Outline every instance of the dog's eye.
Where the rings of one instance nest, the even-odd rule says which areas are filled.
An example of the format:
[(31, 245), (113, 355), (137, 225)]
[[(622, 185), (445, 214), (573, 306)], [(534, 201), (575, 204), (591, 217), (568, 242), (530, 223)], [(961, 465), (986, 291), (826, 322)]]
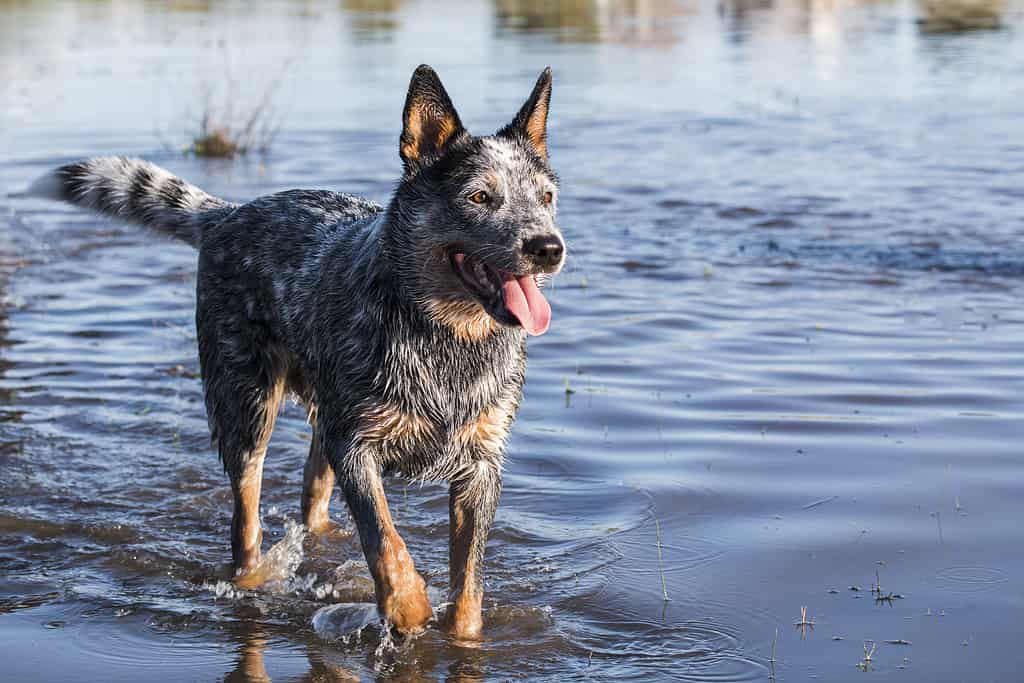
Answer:
[(480, 204), (484, 204), (490, 201), (490, 196), (484, 191), (480, 190), (473, 193), (469, 198), (473, 203)]
[(551, 204), (553, 201), (553, 193), (550, 191), (545, 191), (542, 196), (544, 204)]

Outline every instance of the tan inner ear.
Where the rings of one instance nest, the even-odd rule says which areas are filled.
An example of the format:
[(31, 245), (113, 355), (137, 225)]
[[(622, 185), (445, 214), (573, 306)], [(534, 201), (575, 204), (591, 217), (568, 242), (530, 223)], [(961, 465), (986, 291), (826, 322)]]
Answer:
[(525, 131), (531, 142), (541, 156), (546, 158), (548, 155), (546, 144), (546, 123), (548, 111), (548, 99), (542, 97), (533, 110), (526, 123)]
[(457, 130), (458, 122), (454, 116), (429, 105), (421, 103), (412, 107), (408, 119), (405, 124), (407, 139), (403, 139), (401, 146), (402, 157), (409, 160), (417, 160), (425, 155), (434, 153), (441, 149)]

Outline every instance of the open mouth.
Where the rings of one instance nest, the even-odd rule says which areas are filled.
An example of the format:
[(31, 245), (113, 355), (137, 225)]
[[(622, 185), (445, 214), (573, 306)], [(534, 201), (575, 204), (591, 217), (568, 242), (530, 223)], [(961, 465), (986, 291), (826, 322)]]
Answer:
[(529, 335), (544, 334), (550, 324), (551, 312), (550, 305), (537, 285), (535, 276), (531, 274), (519, 275), (493, 267), (481, 260), (462, 252), (455, 251), (450, 254), (452, 268), (467, 288), (481, 301), (488, 313), (498, 321), (507, 325), (521, 325)]

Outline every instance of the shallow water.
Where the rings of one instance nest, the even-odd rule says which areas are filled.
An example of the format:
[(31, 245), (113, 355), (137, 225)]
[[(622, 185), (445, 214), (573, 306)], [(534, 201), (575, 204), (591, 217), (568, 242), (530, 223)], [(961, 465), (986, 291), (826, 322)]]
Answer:
[[(885, 681), (1013, 681), (1024, 666), (1018, 641), (1024, 613), (1024, 398), (1024, 136), (1024, 23), (1019, 5), (1005, 6), (998, 31), (936, 32), (906, 3), (737, 3), (574, 3), (559, 12), (538, 1), (447, 5), (400, 2), (287, 3), (251, 10), (241, 3), (0, 2), (0, 614), (3, 680), (508, 680), (852, 680), (868, 639), (877, 642), (870, 674)], [(471, 130), (492, 131), (514, 113), (543, 65), (556, 70), (549, 144), (562, 181), (561, 222), (571, 247), (569, 265), (552, 292), (553, 329), (532, 342), (526, 397), (509, 449), (505, 492), (488, 549), (486, 641), (474, 649), (449, 643), (435, 628), (412, 642), (392, 642), (373, 619), (371, 584), (340, 500), (332, 508), (342, 532), (306, 542), (295, 525), (309, 429), (295, 406), (280, 419), (267, 463), (263, 516), (279, 577), (257, 591), (237, 590), (228, 583), (230, 495), (206, 431), (192, 327), (195, 256), (190, 250), (64, 206), (10, 197), (52, 165), (94, 154), (142, 155), (229, 199), (241, 200), (292, 187), (338, 188), (386, 201), (398, 172), (398, 120), (408, 76), (420, 61), (437, 67)], [(279, 75), (272, 108), (282, 126), (269, 152), (232, 162), (199, 160), (176, 151), (194, 129), (207, 92), (213, 111), (238, 121)], [(447, 503), (442, 485), (412, 486), (388, 485), (395, 516), (438, 605), (446, 584)], [(804, 605), (815, 626), (796, 628)]]

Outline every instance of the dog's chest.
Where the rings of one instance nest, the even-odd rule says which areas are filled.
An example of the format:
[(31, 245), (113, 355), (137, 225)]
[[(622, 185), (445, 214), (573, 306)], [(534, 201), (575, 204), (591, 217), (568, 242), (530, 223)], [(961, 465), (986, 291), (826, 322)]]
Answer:
[(387, 466), (408, 475), (426, 478), (446, 478), (466, 464), (482, 458), (500, 458), (521, 397), (523, 359), (516, 346), (472, 350), (468, 353), (438, 344), (405, 349), (383, 368), (388, 377), (389, 395), (380, 395), (360, 417), (362, 436), (378, 447)]

